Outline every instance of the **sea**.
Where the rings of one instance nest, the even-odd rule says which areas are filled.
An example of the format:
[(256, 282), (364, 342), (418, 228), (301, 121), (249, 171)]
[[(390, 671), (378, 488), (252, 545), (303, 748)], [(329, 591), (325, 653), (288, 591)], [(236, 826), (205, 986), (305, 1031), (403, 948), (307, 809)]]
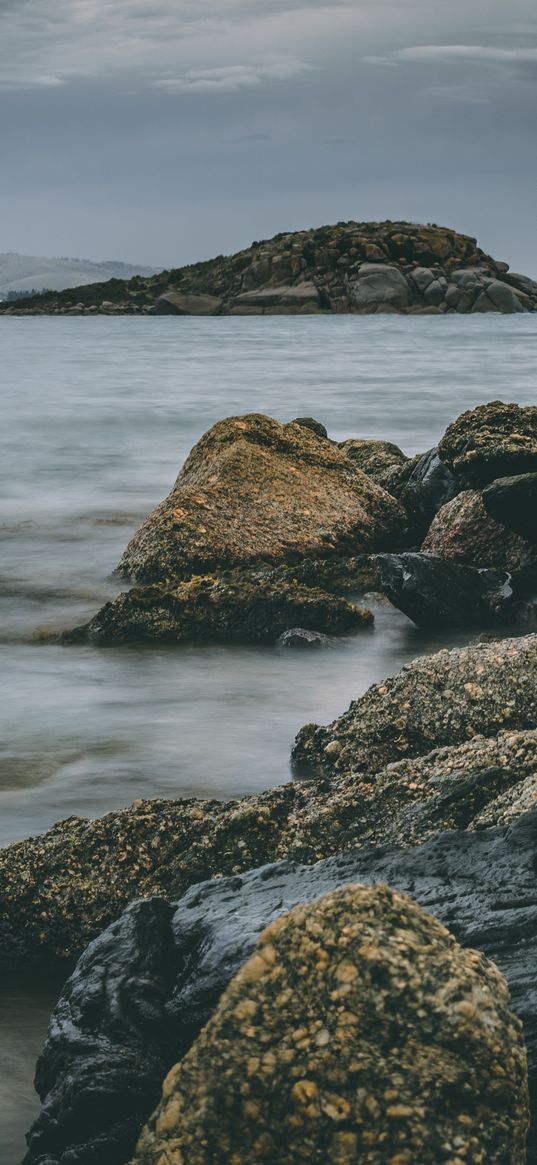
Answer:
[[(466, 409), (494, 399), (537, 405), (537, 315), (492, 316), (345, 316), (181, 318), (93, 317), (1, 317), (0, 600), (0, 846), (30, 836), (71, 815), (96, 817), (141, 797), (205, 796), (230, 798), (265, 789), (290, 779), (289, 756), (295, 734), (304, 722), (328, 723), (373, 683), (391, 674), (416, 655), (469, 641), (476, 632), (423, 632), (386, 603), (373, 598), (376, 625), (323, 650), (294, 651), (280, 647), (125, 647), (57, 646), (41, 634), (79, 625), (122, 588), (113, 573), (127, 542), (145, 515), (168, 493), (190, 448), (213, 423), (227, 415), (261, 411), (283, 421), (310, 415), (325, 424), (331, 438), (380, 438), (396, 442), (409, 456), (434, 446), (450, 421)], [(56, 987), (19, 978), (0, 987), (0, 1140), (2, 1165), (18, 1165), (24, 1153), (24, 1135), (38, 1108), (31, 1081)]]

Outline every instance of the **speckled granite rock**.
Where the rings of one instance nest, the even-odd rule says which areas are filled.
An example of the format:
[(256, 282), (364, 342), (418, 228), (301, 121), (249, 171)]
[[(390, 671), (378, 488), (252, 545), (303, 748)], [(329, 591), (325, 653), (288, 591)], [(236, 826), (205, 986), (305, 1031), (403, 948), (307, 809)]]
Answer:
[(495, 401), (463, 413), (448, 427), (438, 446), (438, 451), (441, 459), (463, 483), (471, 487), (483, 486), (500, 477), (537, 470), (537, 407), (527, 407)]
[(487, 486), (483, 492), (483, 501), (485, 509), (495, 520), (533, 544), (537, 543), (537, 473), (529, 473), (516, 476), (499, 478)]
[(416, 659), (404, 667), (395, 677), (374, 685), (341, 716), (328, 726), (306, 725), (298, 735), (293, 754), (295, 765), (322, 772), (341, 773), (361, 769), (374, 774), (396, 757), (424, 755), (432, 746), (460, 743), (478, 733), (492, 737), (503, 728), (523, 728), (537, 726), (537, 634), (523, 637), (484, 643)]
[(433, 521), (422, 546), (422, 551), (462, 564), (477, 567), (491, 567), (518, 572), (537, 567), (537, 549), (517, 533), (511, 532), (488, 514), (481, 491), (474, 490), (462, 492), (439, 511)]
[(389, 492), (389, 482), (394, 472), (407, 464), (410, 459), (406, 456), (398, 446), (388, 441), (368, 439), (348, 439), (339, 443), (339, 448), (343, 450), (356, 466)]
[(269, 1165), (344, 1163), (404, 1161), (437, 1164), (449, 1143), (460, 1159), (524, 1165), (527, 1118), (526, 1056), (519, 1023), (510, 1013), (508, 989), (499, 971), (478, 952), (463, 950), (448, 932), (406, 897), (385, 887), (348, 886), (312, 904), (298, 906), (264, 930), (256, 950), (225, 991), (215, 1013), (183, 1061), (174, 1068), (164, 1082), (162, 1101), (140, 1138), (134, 1160), (139, 1165), (158, 1165), (166, 1156), (171, 1165), (219, 1165), (223, 1160), (248, 1165), (254, 1160)]
[(378, 570), (378, 587), (394, 605), (406, 614), (417, 626), (432, 628), (458, 626), (489, 627), (514, 615), (515, 599), (509, 573), (486, 569), (479, 570), (427, 553), (406, 552), (401, 554), (381, 554), (375, 559)]
[(201, 438), (189, 455), (171, 493), (145, 521), (128, 546), (118, 568), (123, 575), (145, 582), (164, 581), (233, 568), (280, 562), (294, 563), (309, 557), (347, 556), (384, 546), (400, 538), (405, 521), (404, 513), (395, 499), (354, 466), (349, 458), (333, 443), (299, 422), (284, 425), (258, 413), (221, 420)]
[(373, 624), (373, 616), (370, 611), (323, 591), (292, 582), (275, 584), (244, 575), (239, 577), (198, 576), (184, 582), (133, 587), (105, 605), (89, 623), (63, 636), (64, 643), (83, 640), (105, 645), (139, 642), (165, 643), (198, 642), (232, 642), (273, 643), (288, 629), (296, 625), (325, 634), (340, 634)]
[[(537, 1002), (534, 970), (537, 953), (536, 871), (537, 817), (536, 811), (509, 828), (443, 834), (415, 849), (392, 848), (355, 850), (309, 867), (283, 862), (231, 878), (213, 880), (191, 889), (168, 916), (161, 900), (136, 903), (85, 952), (56, 1009), (37, 1077), (45, 1104), (31, 1135), (28, 1165), (86, 1165), (94, 1138), (102, 1155), (110, 1129), (115, 1134), (113, 1165), (128, 1160), (134, 1146), (132, 1115), (140, 1119), (139, 1099), (145, 1089), (148, 1116), (165, 1071), (186, 1052), (211, 1015), (230, 979), (250, 955), (262, 929), (300, 902), (310, 901), (351, 882), (366, 884), (386, 882), (411, 895), (452, 930), (464, 946), (479, 947), (501, 968), (509, 983), (515, 1013), (523, 1020), (528, 1051), (535, 1113), (537, 1073)], [(96, 1055), (102, 1068), (103, 1097), (110, 1093), (114, 1103), (95, 1106), (87, 1063)], [(138, 1052), (140, 1066), (137, 1091), (130, 1097), (129, 1067)], [(123, 1155), (117, 1154), (118, 1114), (124, 1122)], [(535, 1163), (536, 1138), (531, 1133), (528, 1162)], [(100, 1165), (110, 1165), (106, 1157), (96, 1155)], [(123, 1072), (120, 1051), (124, 1048), (126, 1068)], [(152, 950), (163, 952), (160, 965)]]

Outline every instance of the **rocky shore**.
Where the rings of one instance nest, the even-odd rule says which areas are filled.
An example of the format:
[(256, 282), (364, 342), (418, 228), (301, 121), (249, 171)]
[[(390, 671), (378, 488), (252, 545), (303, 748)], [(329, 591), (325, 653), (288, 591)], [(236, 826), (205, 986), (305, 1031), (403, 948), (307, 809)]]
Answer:
[(537, 1003), (534, 986), (537, 939), (537, 641), (532, 600), (537, 588), (534, 500), (537, 471), (537, 409), (492, 402), (456, 418), (435, 448), (411, 459), (392, 444), (353, 437), (334, 443), (318, 421), (305, 417), (286, 424), (256, 414), (219, 421), (194, 447), (172, 491), (132, 538), (117, 569), (131, 586), (81, 627), (63, 634), (66, 652), (74, 641), (95, 644), (230, 641), (324, 645), (326, 636), (373, 633), (366, 595), (379, 590), (420, 625), (474, 626), (477, 638), (468, 646), (421, 657), (370, 689), (326, 727), (308, 723), (298, 732), (292, 758), (296, 779), (237, 801), (145, 800), (95, 821), (70, 817), (46, 833), (0, 850), (0, 961), (4, 969), (56, 967), (68, 975), (35, 1077), (43, 1108), (28, 1137), (27, 1165), (252, 1165), (324, 1164), (423, 1165), (534, 1165), (537, 1161)]
[(366, 314), (520, 313), (537, 311), (537, 283), (529, 277), (510, 271), (507, 263), (493, 259), (478, 247), (476, 239), (442, 226), (404, 222), (350, 222), (278, 235), (270, 240), (258, 241), (236, 254), (148, 276), (140, 275), (128, 280), (115, 279), (62, 292), (50, 292), (24, 300), (24, 305), (0, 304), (0, 311), (9, 314), (206, 315), (230, 315), (347, 313)]

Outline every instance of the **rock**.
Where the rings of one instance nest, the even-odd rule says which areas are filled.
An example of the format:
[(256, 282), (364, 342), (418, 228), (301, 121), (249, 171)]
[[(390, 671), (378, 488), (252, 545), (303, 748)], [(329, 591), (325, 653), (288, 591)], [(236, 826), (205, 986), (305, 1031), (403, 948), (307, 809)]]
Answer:
[[(118, 1104), (101, 1104), (97, 1112), (90, 1083), (92, 1057), (111, 1066), (107, 1086), (110, 1096), (126, 1098), (121, 1112), (126, 1132), (121, 1155), (115, 1148), (114, 1165), (128, 1159), (134, 1142), (125, 1120), (135, 1110), (139, 1120), (138, 1096), (146, 1089), (148, 1117), (162, 1057), (168, 1068), (189, 1050), (203, 1025), (209, 1020), (229, 982), (252, 954), (261, 932), (299, 903), (313, 901), (351, 883), (366, 885), (385, 883), (412, 897), (453, 932), (464, 947), (477, 947), (498, 965), (510, 985), (513, 1011), (522, 1019), (528, 1052), (533, 1111), (537, 1103), (537, 1007), (534, 970), (537, 950), (536, 874), (537, 810), (509, 826), (468, 833), (450, 831), (416, 848), (391, 847), (356, 850), (309, 866), (283, 862), (238, 876), (205, 882), (189, 891), (167, 916), (165, 904), (157, 900), (132, 904), (117, 922), (88, 948), (62, 993), (36, 1074), (45, 1105), (30, 1135), (29, 1165), (43, 1165), (46, 1151), (50, 1153), (49, 1165), (58, 1165), (58, 1146), (91, 1141), (98, 1120), (102, 1153), (108, 1127), (117, 1127)], [(128, 1096), (129, 1065), (136, 1054), (139, 1058), (138, 1089), (130, 1106)], [(528, 1164), (535, 1165), (537, 1148), (535, 1130), (530, 1133)], [(91, 1158), (80, 1153), (70, 1159), (76, 1165)], [(226, 1043), (221, 1039), (217, 1065)], [(121, 1050), (128, 1068), (122, 1071)], [(76, 1103), (77, 1121), (70, 1120)], [(376, 887), (375, 894), (392, 894)], [(511, 1077), (507, 1096), (513, 1097)]]
[(529, 277), (513, 272), (509, 272), (502, 275), (502, 281), (506, 283), (537, 301), (537, 282)]
[(402, 554), (386, 554), (377, 556), (378, 585), (393, 605), (399, 608), (419, 627), (489, 626), (499, 619), (515, 615), (514, 593), (508, 573), (487, 569), (477, 570), (428, 553), (407, 552)]
[(397, 445), (387, 441), (367, 439), (349, 439), (339, 443), (339, 447), (353, 462), (356, 466), (389, 492), (389, 485), (393, 472), (410, 461)]
[(222, 304), (221, 298), (209, 295), (200, 295), (177, 292), (167, 293), (159, 297), (153, 309), (155, 314), (178, 315), (218, 315)]
[(473, 313), (496, 311), (505, 314), (522, 313), (524, 308), (514, 291), (502, 281), (495, 280), (488, 283), (486, 287), (479, 295), (472, 308)]
[(485, 511), (497, 522), (529, 542), (534, 546), (537, 542), (537, 473), (529, 473), (496, 479), (484, 489), (482, 497)]
[(464, 413), (448, 427), (438, 447), (438, 452), (441, 459), (464, 484), (472, 488), (486, 485), (499, 477), (537, 471), (537, 406), (526, 407), (495, 401)]
[(453, 474), (439, 458), (437, 449), (433, 448), (391, 476), (387, 481), (386, 488), (393, 493), (404, 506), (409, 518), (411, 529), (420, 541), (428, 529), (436, 513), (459, 492), (460, 486)]
[(305, 281), (294, 285), (272, 285), (239, 294), (235, 299), (233, 303), (235, 310), (242, 308), (253, 309), (257, 311), (273, 308), (296, 309), (319, 309), (322, 305), (318, 289), (313, 283)]
[(185, 582), (134, 587), (106, 604), (88, 624), (62, 636), (63, 643), (86, 641), (103, 645), (138, 643), (231, 642), (273, 643), (286, 631), (297, 623), (305, 628), (304, 634), (319, 632), (331, 634), (345, 633), (373, 623), (372, 613), (324, 591), (292, 583), (263, 583), (254, 575), (250, 578), (245, 575), (228, 575), (220, 579), (209, 576), (196, 576)]
[(403, 511), (392, 497), (352, 465), (348, 457), (332, 443), (299, 423), (281, 424), (263, 415), (252, 414), (220, 421), (205, 434), (191, 452), (169, 497), (148, 517), (129, 544), (118, 568), (122, 574), (148, 583), (258, 564), (351, 555), (380, 547), (399, 537), (404, 523)]
[(397, 267), (378, 263), (362, 263), (356, 279), (350, 283), (349, 292), (352, 304), (359, 309), (368, 311), (375, 309), (388, 307), (400, 311), (405, 309), (410, 305), (412, 297), (411, 290), (407, 280), (401, 271)]
[(517, 534), (509, 532), (488, 514), (480, 490), (464, 491), (442, 507), (434, 519), (422, 546), (422, 551), (461, 564), (502, 569), (516, 572), (537, 566), (537, 555), (535, 548)]
[(301, 1159), (324, 1165), (327, 1160), (352, 1163), (364, 1160), (364, 1146), (381, 1144), (384, 1162), (397, 1157), (435, 1165), (446, 1152), (445, 1146), (455, 1140), (459, 1154), (468, 1152), (499, 1165), (507, 1159), (524, 1164), (528, 1115), (526, 1055), (519, 1021), (511, 1013), (508, 989), (502, 975), (483, 955), (462, 949), (449, 932), (406, 897), (385, 887), (347, 886), (311, 904), (298, 906), (265, 929), (253, 954), (226, 989), (215, 1012), (183, 1061), (173, 1068), (164, 1084), (162, 1101), (140, 1138), (133, 1161), (139, 1165), (155, 1165), (168, 1155), (195, 1165), (216, 1165), (216, 1161), (293, 1165)]
[[(416, 659), (406, 666), (393, 678), (374, 685), (341, 716), (324, 728), (309, 723), (298, 735), (293, 752), (295, 766), (319, 772), (344, 773), (360, 770), (374, 774), (396, 758), (424, 755), (433, 747), (459, 744), (477, 734), (494, 737), (501, 729), (531, 728), (537, 725), (537, 635), (527, 636), (477, 644)], [(323, 753), (326, 744), (336, 738), (342, 749), (334, 763)]]
[(333, 640), (324, 634), (317, 631), (313, 631), (298, 627), (289, 629), (282, 634), (277, 641), (277, 645), (288, 648), (314, 648), (332, 645)]
[(315, 419), (310, 417), (301, 417), (295, 418), (292, 423), (297, 424), (310, 429), (319, 436), (328, 439), (328, 434), (324, 425)]

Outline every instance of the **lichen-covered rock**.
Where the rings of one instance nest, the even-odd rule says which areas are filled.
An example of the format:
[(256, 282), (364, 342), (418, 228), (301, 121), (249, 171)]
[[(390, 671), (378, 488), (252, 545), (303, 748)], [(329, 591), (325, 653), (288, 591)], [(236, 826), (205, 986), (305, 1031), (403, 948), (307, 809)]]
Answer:
[(368, 439), (348, 439), (339, 443), (339, 448), (343, 450), (356, 466), (389, 492), (389, 482), (395, 470), (399, 469), (410, 460), (397, 445), (387, 441)]
[[(411, 895), (421, 906), (448, 926), (464, 946), (479, 947), (505, 974), (511, 991), (513, 1011), (523, 1020), (529, 1063), (533, 1114), (537, 1116), (537, 1012), (534, 983), (537, 952), (536, 873), (537, 810), (510, 827), (441, 833), (417, 848), (385, 847), (355, 849), (312, 865), (283, 862), (197, 885), (171, 907), (156, 898), (132, 904), (114, 924), (88, 948), (62, 992), (36, 1073), (44, 1107), (30, 1134), (28, 1165), (56, 1165), (64, 1152), (71, 1165), (87, 1165), (96, 1142), (99, 1165), (108, 1164), (105, 1154), (108, 1139), (112, 1145), (112, 1165), (119, 1165), (130, 1157), (136, 1137), (133, 1116), (142, 1124), (148, 1116), (166, 1070), (186, 1052), (214, 1010), (225, 987), (253, 951), (261, 930), (299, 903), (311, 901), (349, 883), (376, 884), (383, 882)], [(528, 1165), (536, 1165), (537, 1126), (533, 1123), (528, 1144)], [(529, 753), (511, 740), (511, 759), (529, 760)], [(136, 1088), (131, 1087), (130, 1068), (137, 1055), (140, 1068)], [(98, 1107), (92, 1085), (92, 1064), (101, 1086)], [(489, 753), (496, 763), (507, 748), (507, 737), (501, 749)], [(140, 1098), (146, 1094), (146, 1112), (140, 1113)], [(440, 778), (448, 762), (438, 760)], [(471, 761), (475, 741), (466, 746)], [(486, 754), (492, 742), (482, 742)]]
[(219, 421), (201, 439), (190, 453), (171, 493), (145, 521), (128, 546), (119, 566), (121, 574), (143, 581), (165, 581), (225, 569), (338, 555), (347, 556), (384, 546), (401, 536), (405, 515), (395, 499), (354, 466), (337, 446), (301, 423), (281, 424), (269, 417), (253, 414)]
[(167, 1075), (161, 1103), (141, 1135), (133, 1161), (140, 1165), (220, 1165), (223, 1160), (239, 1165), (294, 1165), (298, 1162), (385, 1165), (394, 1161), (435, 1165), (442, 1159), (484, 1161), (489, 1165), (524, 1165), (527, 1122), (527, 1067), (520, 1024), (510, 1012), (509, 992), (501, 974), (482, 954), (461, 948), (449, 932), (406, 897), (386, 887), (348, 886), (308, 905), (298, 906), (266, 928), (254, 953), (223, 994), (216, 1011), (185, 1058)]
[(422, 546), (422, 551), (462, 564), (477, 567), (489, 567), (509, 570), (515, 572), (537, 566), (537, 550), (518, 534), (510, 532), (487, 512), (481, 492), (477, 490), (468, 490), (460, 493), (439, 511), (433, 521)]
[(357, 630), (374, 622), (370, 611), (324, 591), (292, 582), (274, 584), (245, 576), (216, 578), (203, 575), (184, 582), (134, 587), (105, 605), (89, 623), (63, 636), (64, 643), (83, 640), (104, 645), (135, 643), (230, 642), (274, 643), (286, 630), (299, 624), (310, 632), (338, 634)]
[(537, 726), (537, 634), (528, 636), (481, 643), (416, 659), (404, 667), (395, 677), (374, 685), (341, 716), (328, 726), (306, 725), (298, 735), (293, 754), (295, 765), (318, 771), (345, 773), (359, 768), (374, 774), (397, 757), (418, 756), (444, 744), (459, 744), (478, 733), (492, 737), (505, 728), (532, 728)]
[(485, 510), (492, 518), (534, 545), (537, 543), (537, 473), (529, 473), (515, 476), (499, 478), (485, 488), (482, 496)]
[(508, 573), (490, 569), (477, 570), (428, 553), (407, 552), (402, 554), (383, 554), (376, 557), (378, 572), (378, 586), (394, 606), (399, 607), (418, 627), (473, 626), (489, 626), (515, 613), (514, 595)]
[(438, 446), (439, 457), (463, 483), (473, 488), (483, 486), (500, 477), (535, 471), (537, 467), (537, 406), (522, 407), (516, 404), (494, 401), (464, 413), (448, 427)]

